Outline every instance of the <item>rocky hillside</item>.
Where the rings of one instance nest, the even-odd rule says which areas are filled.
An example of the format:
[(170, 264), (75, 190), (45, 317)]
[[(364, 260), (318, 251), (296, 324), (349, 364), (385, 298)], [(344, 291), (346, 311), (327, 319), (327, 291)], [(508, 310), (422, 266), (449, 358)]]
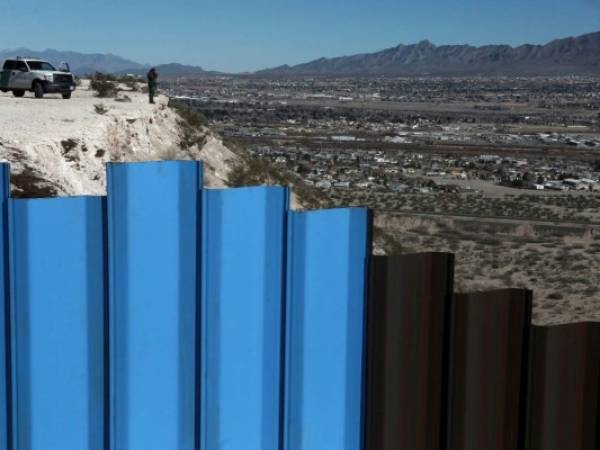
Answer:
[(160, 96), (156, 105), (149, 105), (145, 95), (137, 92), (121, 92), (117, 98), (99, 99), (84, 83), (75, 93), (71, 100), (63, 100), (58, 96), (47, 95), (43, 100), (36, 100), (29, 92), (24, 98), (16, 99), (9, 93), (0, 95), (0, 159), (11, 163), (11, 180), (13, 197), (65, 196), (70, 195), (101, 195), (105, 193), (105, 163), (111, 161), (126, 161), (202, 159), (205, 163), (205, 185), (212, 187), (225, 186), (230, 169), (239, 161), (239, 156), (228, 149), (218, 137), (200, 124), (180, 115), (173, 109), (168, 107), (166, 98)]
[(513, 75), (517, 76), (538, 75), (600, 75), (600, 32), (577, 37), (555, 40), (545, 45), (524, 45), (517, 47), (505, 45), (490, 45), (479, 47), (468, 45), (447, 45), (437, 46), (428, 41), (424, 41), (411, 45), (401, 45), (375, 53), (333, 58), (323, 58), (307, 63), (294, 66), (283, 66), (259, 72), (264, 75)]

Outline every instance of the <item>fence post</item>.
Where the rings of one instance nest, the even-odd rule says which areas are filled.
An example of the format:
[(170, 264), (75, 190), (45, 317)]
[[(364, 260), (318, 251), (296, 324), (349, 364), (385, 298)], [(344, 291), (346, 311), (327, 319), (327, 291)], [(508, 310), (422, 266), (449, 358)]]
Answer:
[(201, 450), (214, 450), (233, 448), (249, 450), (278, 450), (280, 443), (281, 387), (285, 264), (286, 224), (288, 189), (272, 187), (219, 190), (205, 190), (203, 197), (202, 267), (201, 360)]
[(600, 446), (600, 323), (581, 323), (556, 326), (533, 327), (530, 384), (529, 395), (528, 450), (597, 450)]
[(10, 389), (10, 325), (9, 321), (10, 313), (9, 305), (10, 301), (9, 292), (9, 267), (8, 256), (9, 252), (8, 221), (8, 204), (10, 193), (10, 166), (6, 163), (0, 163), (0, 278), (0, 401), (0, 450), (8, 450), (12, 436), (10, 418), (11, 414)]
[(13, 378), (13, 449), (42, 450), (53, 448), (67, 450), (104, 450), (106, 425), (105, 358), (106, 267), (105, 240), (105, 199), (98, 197), (81, 197), (27, 200), (10, 200), (11, 264), (11, 311)]
[(523, 448), (525, 437), (524, 427), (526, 407), (527, 364), (532, 302), (532, 293), (526, 290), (501, 290), (474, 294), (457, 294), (454, 300), (452, 314), (450, 366), (449, 379), (448, 450), (519, 450)]
[(198, 358), (196, 343), (199, 282), (200, 191), (202, 183), (202, 166), (199, 161), (175, 162), (108, 164), (108, 215), (109, 237), (111, 405), (111, 450), (195, 450), (198, 440), (196, 416), (199, 395), (196, 382)]
[(373, 257), (371, 273), (368, 328), (367, 439), (367, 450), (402, 450), (406, 449), (439, 450), (443, 440), (446, 392), (445, 388), (447, 380), (445, 375), (449, 326), (450, 303), (453, 293), (453, 280), (454, 258), (452, 254), (424, 254), (382, 257)]
[(285, 450), (362, 450), (364, 443), (364, 358), (367, 281), (367, 269), (370, 252), (370, 214), (364, 209), (342, 209), (314, 212), (290, 213), (289, 226), (286, 349)]

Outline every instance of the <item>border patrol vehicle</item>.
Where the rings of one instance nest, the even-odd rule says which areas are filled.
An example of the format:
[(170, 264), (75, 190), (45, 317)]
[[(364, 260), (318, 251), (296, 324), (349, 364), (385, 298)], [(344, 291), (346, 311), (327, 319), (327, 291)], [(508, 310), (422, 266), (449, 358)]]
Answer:
[(61, 70), (57, 70), (53, 65), (45, 61), (33, 58), (24, 58), (18, 57), (13, 59), (7, 59), (4, 63), (0, 76), (0, 91), (5, 92), (11, 91), (15, 97), (23, 97), (26, 91), (33, 92), (36, 98), (43, 98), (44, 94), (51, 93), (56, 93), (61, 94), (64, 99), (69, 99), (76, 86), (75, 79), (67, 63), (61, 63)]

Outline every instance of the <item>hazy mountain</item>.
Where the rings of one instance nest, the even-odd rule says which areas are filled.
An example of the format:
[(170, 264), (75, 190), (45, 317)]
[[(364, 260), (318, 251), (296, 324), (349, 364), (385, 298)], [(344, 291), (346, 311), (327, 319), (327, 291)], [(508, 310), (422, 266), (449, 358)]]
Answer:
[(424, 41), (411, 45), (401, 45), (375, 53), (333, 58), (323, 58), (310, 62), (293, 66), (287, 65), (257, 72), (258, 74), (271, 75), (356, 75), (364, 74), (415, 75), (563, 75), (571, 74), (588, 75), (600, 75), (600, 32), (574, 38), (558, 39), (544, 45), (524, 45), (517, 47), (505, 45), (489, 45), (478, 47), (467, 45), (447, 45), (437, 46), (428, 41)]
[(144, 65), (123, 58), (112, 54), (84, 54), (76, 52), (66, 51), (61, 51), (49, 49), (41, 51), (38, 51), (22, 48), (11, 50), (0, 50), (0, 59), (4, 60), (6, 58), (17, 56), (21, 56), (34, 57), (46, 60), (58, 66), (62, 62), (68, 62), (72, 70), (77, 74), (92, 73), (98, 71), (112, 73), (128, 70), (144, 68)]
[[(77, 74), (89, 74), (97, 72), (112, 73), (124, 73), (145, 74), (150, 66), (142, 64), (111, 54), (86, 54), (68, 51), (59, 51), (50, 49), (38, 51), (22, 48), (11, 50), (0, 50), (0, 60), (17, 56), (30, 57), (36, 57), (51, 62), (57, 66), (62, 62), (68, 62), (73, 72)], [(200, 67), (177, 64), (173, 63), (156, 66), (160, 74), (166, 76), (175, 76), (198, 75), (207, 73)]]
[[(217, 72), (209, 72), (200, 67), (175, 63), (171, 63), (169, 64), (163, 64), (154, 66), (158, 72), (160, 76), (195, 76), (215, 73)], [(119, 71), (119, 73), (130, 73), (144, 75), (150, 67), (148, 66), (144, 66), (139, 69), (132, 69), (124, 71)]]

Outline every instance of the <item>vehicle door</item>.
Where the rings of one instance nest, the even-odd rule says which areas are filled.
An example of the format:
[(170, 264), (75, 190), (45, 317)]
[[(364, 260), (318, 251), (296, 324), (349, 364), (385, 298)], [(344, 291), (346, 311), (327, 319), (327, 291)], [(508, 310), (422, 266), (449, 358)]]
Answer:
[(14, 68), (14, 62), (10, 60), (7, 60), (4, 64), (2, 71), (0, 73), (0, 88), (4, 89), (5, 88), (9, 88), (10, 79)]
[(12, 72), (11, 77), (10, 87), (14, 89), (21, 89), (26, 90), (31, 88), (31, 82), (29, 69), (24, 61), (15, 61), (15, 68)]

